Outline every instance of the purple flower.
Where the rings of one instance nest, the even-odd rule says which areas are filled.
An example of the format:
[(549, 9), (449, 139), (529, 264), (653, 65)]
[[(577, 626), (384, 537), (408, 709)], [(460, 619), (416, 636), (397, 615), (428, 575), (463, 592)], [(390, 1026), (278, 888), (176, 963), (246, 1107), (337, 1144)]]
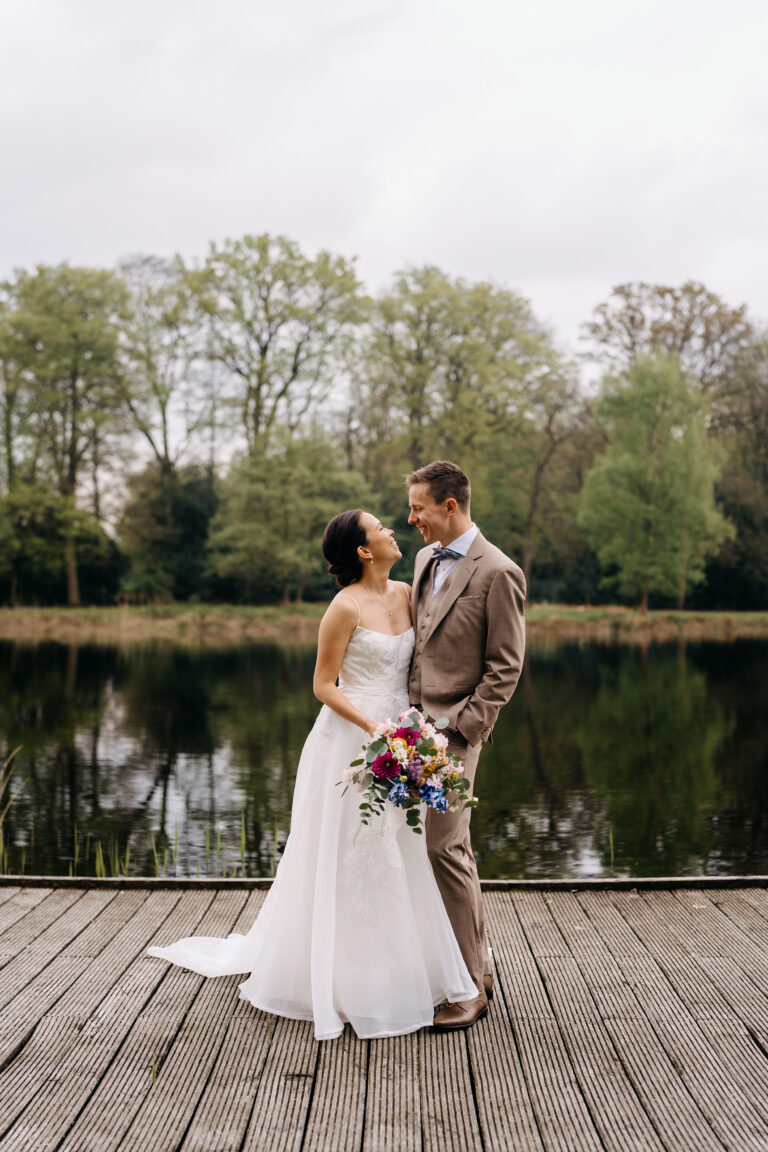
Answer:
[(409, 761), (404, 768), (404, 773), (407, 777), (410, 783), (416, 783), (419, 779), (422, 773), (424, 760), (419, 756), (415, 756)]

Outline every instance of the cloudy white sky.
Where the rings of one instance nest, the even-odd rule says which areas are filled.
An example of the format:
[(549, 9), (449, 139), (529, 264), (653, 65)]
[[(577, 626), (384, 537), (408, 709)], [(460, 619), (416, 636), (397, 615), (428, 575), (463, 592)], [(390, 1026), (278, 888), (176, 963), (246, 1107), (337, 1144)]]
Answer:
[(698, 278), (733, 305), (746, 302), (755, 317), (768, 321), (768, 4), (759, 0), (300, 0), (0, 0), (0, 275), (41, 262), (112, 263), (131, 252), (202, 255), (210, 240), (264, 231), (287, 234), (310, 252), (322, 247), (356, 258), (367, 286), (380, 289), (405, 264), (431, 262), (456, 275), (497, 280), (525, 294), (567, 347), (575, 347), (580, 322), (620, 282), (640, 279), (671, 284)]

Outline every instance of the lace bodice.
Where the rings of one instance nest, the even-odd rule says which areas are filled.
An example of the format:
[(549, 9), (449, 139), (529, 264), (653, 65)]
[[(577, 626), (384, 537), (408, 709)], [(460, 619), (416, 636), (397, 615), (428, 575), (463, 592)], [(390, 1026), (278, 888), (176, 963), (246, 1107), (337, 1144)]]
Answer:
[(358, 626), (352, 634), (341, 668), (339, 686), (342, 691), (350, 695), (367, 694), (398, 696), (407, 693), (409, 668), (414, 646), (413, 628), (395, 636), (372, 631)]

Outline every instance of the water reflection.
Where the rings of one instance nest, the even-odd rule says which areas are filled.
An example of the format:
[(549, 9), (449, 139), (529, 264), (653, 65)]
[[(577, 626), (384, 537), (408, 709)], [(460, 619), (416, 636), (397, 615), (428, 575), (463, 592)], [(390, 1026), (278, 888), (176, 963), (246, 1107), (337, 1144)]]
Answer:
[[(48, 874), (94, 872), (100, 843), (106, 871), (204, 873), (271, 874), (287, 834), (293, 781), (301, 745), (319, 707), (311, 692), (313, 652), (260, 646), (197, 651), (162, 645), (126, 649), (48, 644), (30, 647), (0, 644), (0, 739), (6, 750), (21, 744), (14, 780), (19, 793), (5, 821), (3, 842), (9, 869)], [(768, 691), (768, 645), (757, 640), (734, 643), (641, 649), (586, 645), (532, 646), (520, 686), (481, 761), (478, 790), (482, 803), (473, 817), (473, 837), (483, 877), (768, 872), (768, 725), (764, 704)]]

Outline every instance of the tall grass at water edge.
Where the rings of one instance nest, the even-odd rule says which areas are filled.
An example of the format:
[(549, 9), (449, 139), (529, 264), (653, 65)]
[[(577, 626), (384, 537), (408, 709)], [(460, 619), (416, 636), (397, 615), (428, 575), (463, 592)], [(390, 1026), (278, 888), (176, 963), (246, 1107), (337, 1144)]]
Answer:
[[(98, 878), (129, 876), (134, 862), (133, 875), (143, 875), (147, 873), (135, 869), (136, 852), (129, 836), (123, 845), (111, 836), (105, 844), (90, 833), (82, 835), (75, 824), (73, 836), (73, 847), (68, 866), (68, 876), (94, 876)], [(212, 878), (246, 876), (247, 839), (245, 810), (241, 810), (239, 843), (231, 849), (223, 842), (221, 829), (205, 823), (205, 869), (197, 868), (196, 876), (204, 875)], [(156, 832), (151, 834), (151, 854), (154, 876), (158, 878), (183, 876), (179, 866), (179, 838), (177, 827), (171, 842), (158, 846)], [(3, 837), (2, 818), (7, 812), (11, 801), (7, 800), (0, 810), (0, 874), (23, 876), (26, 870), (27, 848), (16, 849)], [(0, 782), (0, 803), (10, 776), (10, 756), (3, 766)], [(278, 859), (278, 835), (275, 827), (271, 873), (275, 875)], [(30, 839), (34, 846), (34, 835)]]

